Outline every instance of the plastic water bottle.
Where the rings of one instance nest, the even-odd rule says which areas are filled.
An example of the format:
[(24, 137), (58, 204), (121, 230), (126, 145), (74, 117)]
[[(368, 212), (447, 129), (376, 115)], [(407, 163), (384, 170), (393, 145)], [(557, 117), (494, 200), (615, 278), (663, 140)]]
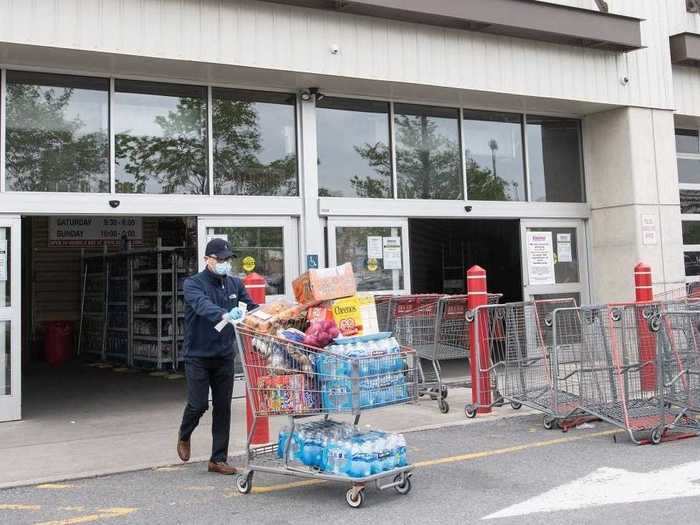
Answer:
[(290, 435), (289, 428), (285, 426), (280, 432), (278, 438), (277, 456), (279, 459), (284, 458), (285, 453), (288, 440)]
[(408, 465), (407, 454), (407, 446), (405, 438), (402, 434), (398, 434), (395, 441), (397, 453), (397, 461), (396, 463), (397, 467), (403, 467)]

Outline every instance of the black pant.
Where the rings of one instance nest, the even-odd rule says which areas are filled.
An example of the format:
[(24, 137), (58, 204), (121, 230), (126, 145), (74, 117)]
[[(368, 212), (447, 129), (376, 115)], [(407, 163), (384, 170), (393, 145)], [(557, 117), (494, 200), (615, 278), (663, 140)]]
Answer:
[(227, 358), (189, 358), (185, 363), (187, 386), (187, 404), (185, 408), (179, 434), (181, 440), (189, 441), (191, 434), (197, 426), (201, 417), (206, 411), (208, 407), (209, 386), (212, 392), (213, 421), (212, 428), (212, 450), (211, 461), (220, 462), (227, 461), (231, 418), (231, 402), (234, 378), (234, 360), (232, 356)]

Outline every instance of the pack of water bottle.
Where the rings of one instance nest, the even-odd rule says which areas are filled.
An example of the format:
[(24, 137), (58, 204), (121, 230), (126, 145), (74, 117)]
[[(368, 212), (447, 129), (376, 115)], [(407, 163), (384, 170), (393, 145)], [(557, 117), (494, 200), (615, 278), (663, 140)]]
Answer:
[(397, 372), (368, 377), (359, 380), (359, 399), (353, 399), (353, 381), (346, 377), (338, 377), (330, 380), (322, 381), (321, 387), (323, 408), (328, 411), (351, 411), (355, 409), (369, 409), (391, 404), (409, 401), (409, 391), (404, 374)]
[(402, 371), (405, 365), (405, 360), (402, 356), (400, 346), (395, 338), (391, 336), (367, 341), (344, 343), (340, 340), (326, 348), (326, 352), (319, 356), (316, 365), (321, 378), (328, 380), (340, 377), (351, 377), (353, 373), (353, 367), (357, 367), (357, 372), (361, 378)]
[(330, 474), (355, 478), (362, 478), (408, 465), (406, 440), (403, 435), (374, 431), (362, 432), (351, 425), (327, 420), (299, 425), (291, 436), (287, 427), (279, 433), (277, 454), (280, 459), (286, 455), (286, 448), (289, 443), (289, 459)]

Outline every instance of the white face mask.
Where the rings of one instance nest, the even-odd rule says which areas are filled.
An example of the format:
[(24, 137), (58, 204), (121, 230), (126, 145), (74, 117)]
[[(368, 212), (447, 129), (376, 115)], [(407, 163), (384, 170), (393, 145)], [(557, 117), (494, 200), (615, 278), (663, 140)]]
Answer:
[(224, 276), (230, 274), (232, 267), (230, 262), (217, 262), (214, 267), (214, 272), (218, 275)]

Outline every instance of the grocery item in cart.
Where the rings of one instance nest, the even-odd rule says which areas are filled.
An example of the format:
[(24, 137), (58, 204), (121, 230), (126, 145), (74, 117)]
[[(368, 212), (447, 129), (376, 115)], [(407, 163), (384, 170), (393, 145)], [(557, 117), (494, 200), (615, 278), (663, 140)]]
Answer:
[(318, 408), (318, 394), (308, 387), (306, 374), (292, 374), (288, 375), (274, 375), (259, 377), (257, 394), (261, 396), (262, 406), (268, 411), (282, 413), (298, 413), (311, 412)]
[(355, 295), (356, 291), (356, 283), (351, 263), (347, 263), (337, 267), (321, 269), (312, 269), (303, 274), (293, 281), (293, 288), (296, 300), (302, 304), (307, 304), (347, 297)]
[(354, 296), (346, 298), (334, 300), (332, 303), (332, 313), (335, 321), (343, 336), (346, 337), (369, 334), (373, 334), (379, 332), (378, 328), (377, 313), (374, 298), (371, 294), (359, 294)]

